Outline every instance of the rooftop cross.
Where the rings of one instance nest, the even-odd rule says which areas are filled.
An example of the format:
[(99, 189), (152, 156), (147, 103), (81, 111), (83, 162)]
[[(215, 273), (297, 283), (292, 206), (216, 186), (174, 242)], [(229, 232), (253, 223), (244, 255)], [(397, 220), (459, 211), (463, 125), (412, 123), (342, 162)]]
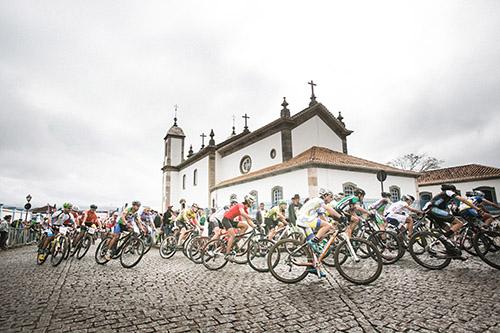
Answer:
[(314, 87), (318, 85), (314, 83), (312, 79), (311, 81), (307, 83), (311, 86), (311, 98), (310, 96), (311, 102), (310, 101), (309, 106), (311, 106), (317, 103), (315, 94), (314, 93)]
[(205, 146), (204, 141), (207, 136), (203, 133), (199, 136), (202, 138), (202, 144), (201, 148), (202, 150)]
[(245, 113), (245, 115), (241, 117), (245, 119), (245, 123), (244, 130), (246, 132), (250, 131), (248, 129), (247, 121), (250, 117)]
[(232, 120), (233, 122), (232, 131), (231, 135), (236, 135), (235, 128), (235, 116), (233, 113)]
[(176, 103), (174, 106), (174, 126), (177, 126), (177, 116), (178, 106)]

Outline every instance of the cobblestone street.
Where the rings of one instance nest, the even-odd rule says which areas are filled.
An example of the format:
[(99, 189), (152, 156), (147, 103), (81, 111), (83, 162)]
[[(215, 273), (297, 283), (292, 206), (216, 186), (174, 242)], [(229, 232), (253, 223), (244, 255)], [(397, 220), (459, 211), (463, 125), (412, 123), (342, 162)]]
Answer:
[(54, 268), (48, 262), (41, 266), (36, 266), (34, 246), (0, 252), (0, 278), (2, 301), (0, 308), (0, 331), (5, 332), (184, 332), (191, 331), (210, 332), (237, 331), (360, 332), (500, 332), (500, 273), (472, 257), (464, 263), (454, 262), (443, 271), (427, 271), (419, 266), (407, 255), (396, 265), (384, 267), (381, 277), (370, 286), (355, 286), (345, 281), (336, 272), (321, 281), (316, 277), (308, 277), (297, 285), (287, 285), (280, 283), (269, 274), (259, 274), (247, 266), (229, 264), (220, 271), (213, 272), (190, 262), (179, 252), (170, 260), (161, 259), (156, 248), (152, 249), (134, 269), (123, 269), (116, 260), (103, 267), (94, 262), (94, 246), (82, 260), (71, 259)]

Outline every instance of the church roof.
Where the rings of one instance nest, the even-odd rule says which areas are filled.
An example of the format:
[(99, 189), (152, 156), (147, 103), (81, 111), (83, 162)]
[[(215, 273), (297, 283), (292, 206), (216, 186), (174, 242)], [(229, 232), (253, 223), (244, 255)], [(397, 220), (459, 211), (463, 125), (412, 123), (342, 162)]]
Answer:
[(470, 164), (468, 165), (464, 165), (428, 171), (424, 172), (417, 180), (419, 185), (432, 185), (446, 183), (460, 182), (496, 178), (500, 178), (500, 168), (485, 166), (477, 164)]
[(213, 188), (216, 189), (267, 177), (277, 174), (279, 174), (309, 167), (315, 167), (355, 171), (375, 173), (380, 170), (384, 170), (389, 174), (399, 176), (404, 176), (417, 178), (420, 173), (400, 169), (383, 164), (367, 160), (350, 155), (328, 149), (323, 147), (314, 146), (309, 149), (289, 160), (285, 162), (268, 167), (243, 175), (230, 179), (221, 182)]
[(175, 125), (173, 125), (168, 131), (166, 136), (165, 139), (168, 136), (180, 136), (185, 137), (185, 135), (183, 131), (179, 126)]

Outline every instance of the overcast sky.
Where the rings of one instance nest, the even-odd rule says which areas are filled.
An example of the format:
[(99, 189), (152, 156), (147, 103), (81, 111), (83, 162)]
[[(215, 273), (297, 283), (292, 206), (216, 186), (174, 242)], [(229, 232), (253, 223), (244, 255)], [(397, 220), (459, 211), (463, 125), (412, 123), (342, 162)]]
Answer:
[(136, 199), (154, 207), (160, 207), (163, 138), (173, 122), (173, 104), (179, 104), (179, 124), (187, 135), (186, 142), (198, 149), (201, 143), (200, 134), (214, 128), (217, 143), (230, 135), (233, 113), (237, 118), (237, 131), (243, 130), (243, 113), (249, 113), (251, 131), (279, 117), (283, 95), (287, 97), (292, 114), (308, 106), (310, 91), (306, 81), (315, 80), (317, 99), (335, 114), (341, 109), (348, 128), (355, 131), (348, 139), (349, 154), (384, 163), (407, 152), (426, 153), (444, 160), (446, 166), (477, 163), (500, 167), (500, 34), (500, 1), (369, 1), (365, 2), (299, 1), (0, 1), (0, 203), (23, 204), (26, 194), (32, 193), (34, 206), (71, 201), (83, 207), (93, 202), (102, 205), (117, 205)]

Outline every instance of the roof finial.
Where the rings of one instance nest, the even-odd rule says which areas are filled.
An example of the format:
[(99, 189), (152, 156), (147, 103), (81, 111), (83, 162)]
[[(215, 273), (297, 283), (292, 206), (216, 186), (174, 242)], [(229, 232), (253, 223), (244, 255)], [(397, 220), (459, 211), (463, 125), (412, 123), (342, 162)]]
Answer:
[(202, 138), (202, 143), (201, 148), (202, 150), (205, 146), (204, 141), (207, 136), (203, 133), (199, 136)]
[(247, 121), (250, 117), (245, 113), (245, 115), (241, 117), (245, 119), (244, 133), (245, 132), (249, 132)]
[(193, 151), (193, 147), (194, 146), (190, 145), (190, 149), (189, 149), (187, 157), (191, 157), (194, 153)]
[(214, 132), (212, 128), (210, 134), (209, 146), (214, 146), (215, 144), (214, 136)]
[(313, 105), (317, 104), (316, 97), (314, 93), (314, 87), (318, 85), (314, 83), (312, 79), (308, 84), (311, 85), (311, 98), (310, 96), (311, 102), (310, 100), (309, 106), (313, 106)]
[(290, 111), (291, 110), (287, 109), (288, 104), (289, 105), (286, 100), (286, 97), (283, 97), (283, 103), (280, 105), (284, 107), (283, 108), (281, 111), (281, 117), (284, 118), (289, 118), (290, 116)]
[(236, 135), (235, 128), (235, 116), (233, 113), (232, 119), (233, 123), (231, 136), (235, 136)]
[(344, 117), (341, 115), (341, 111), (339, 111), (339, 114), (337, 118), (345, 127), (345, 123), (343, 121)]
[(174, 126), (177, 127), (177, 116), (178, 106), (176, 103), (174, 106)]

